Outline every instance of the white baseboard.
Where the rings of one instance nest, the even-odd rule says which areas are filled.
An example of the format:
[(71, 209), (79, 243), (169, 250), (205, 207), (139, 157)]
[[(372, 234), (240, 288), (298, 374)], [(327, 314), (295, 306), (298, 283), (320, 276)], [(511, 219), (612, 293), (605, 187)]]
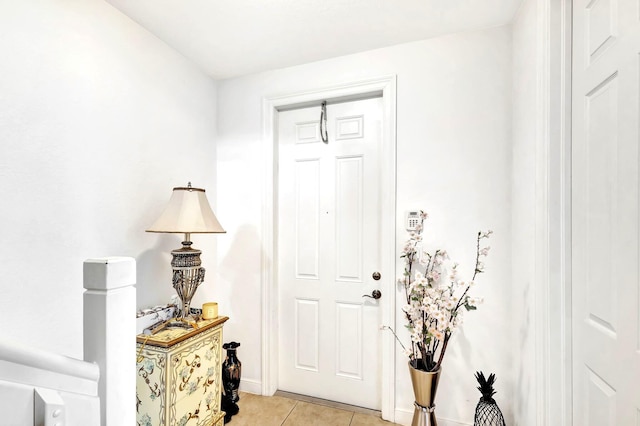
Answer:
[(441, 426), (473, 426), (473, 423), (471, 423), (461, 422), (449, 419), (442, 418), (438, 418), (438, 424)]
[[(395, 409), (395, 423), (407, 426), (411, 424), (413, 416), (413, 411), (406, 410), (402, 409)], [(466, 423), (440, 417), (437, 416), (438, 426), (472, 426), (472, 423)]]
[(410, 425), (412, 420), (413, 415), (413, 411), (411, 411), (400, 409), (396, 409), (395, 412), (395, 423), (403, 425)]
[(262, 394), (262, 382), (260, 381), (242, 378), (240, 384), (240, 391), (260, 395)]

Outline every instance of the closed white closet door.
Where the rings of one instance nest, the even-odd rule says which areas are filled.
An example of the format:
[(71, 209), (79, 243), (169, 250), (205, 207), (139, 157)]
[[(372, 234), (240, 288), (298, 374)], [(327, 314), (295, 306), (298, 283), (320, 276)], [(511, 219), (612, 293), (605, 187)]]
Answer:
[(640, 406), (639, 249), (638, 173), (640, 50), (640, 13), (638, 0), (575, 0), (573, 10), (573, 25), (572, 178), (572, 247), (573, 345), (574, 426), (616, 426), (640, 424)]

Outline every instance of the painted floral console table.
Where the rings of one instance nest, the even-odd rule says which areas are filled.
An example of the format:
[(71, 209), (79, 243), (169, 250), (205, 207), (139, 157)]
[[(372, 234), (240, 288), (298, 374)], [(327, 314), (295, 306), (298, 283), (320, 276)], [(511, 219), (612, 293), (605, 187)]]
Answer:
[(215, 319), (199, 321), (197, 329), (172, 328), (163, 330), (152, 336), (137, 335), (137, 380), (136, 390), (137, 426), (224, 426), (224, 412), (220, 411), (221, 393), (222, 329), (227, 317), (219, 317)]

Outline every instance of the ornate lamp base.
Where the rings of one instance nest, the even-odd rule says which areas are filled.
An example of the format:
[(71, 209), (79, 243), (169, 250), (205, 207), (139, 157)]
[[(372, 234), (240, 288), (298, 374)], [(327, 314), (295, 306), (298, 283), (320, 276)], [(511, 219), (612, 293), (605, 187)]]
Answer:
[(199, 285), (203, 282), (205, 274), (205, 268), (201, 267), (201, 261), (200, 257), (201, 251), (190, 247), (192, 242), (188, 240), (188, 236), (182, 243), (183, 247), (172, 251), (173, 286), (181, 301), (180, 310), (176, 319), (169, 324), (170, 327), (181, 327), (190, 328), (191, 324), (196, 322), (198, 318), (194, 316), (190, 313), (190, 307), (191, 301)]

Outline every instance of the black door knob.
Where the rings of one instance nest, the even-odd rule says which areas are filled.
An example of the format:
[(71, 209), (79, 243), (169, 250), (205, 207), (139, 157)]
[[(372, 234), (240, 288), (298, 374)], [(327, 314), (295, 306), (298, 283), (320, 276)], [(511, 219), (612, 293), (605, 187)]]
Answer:
[(372, 291), (371, 295), (364, 295), (361, 297), (368, 297), (374, 299), (380, 299), (382, 294), (381, 294), (380, 290), (376, 290), (378, 289)]

